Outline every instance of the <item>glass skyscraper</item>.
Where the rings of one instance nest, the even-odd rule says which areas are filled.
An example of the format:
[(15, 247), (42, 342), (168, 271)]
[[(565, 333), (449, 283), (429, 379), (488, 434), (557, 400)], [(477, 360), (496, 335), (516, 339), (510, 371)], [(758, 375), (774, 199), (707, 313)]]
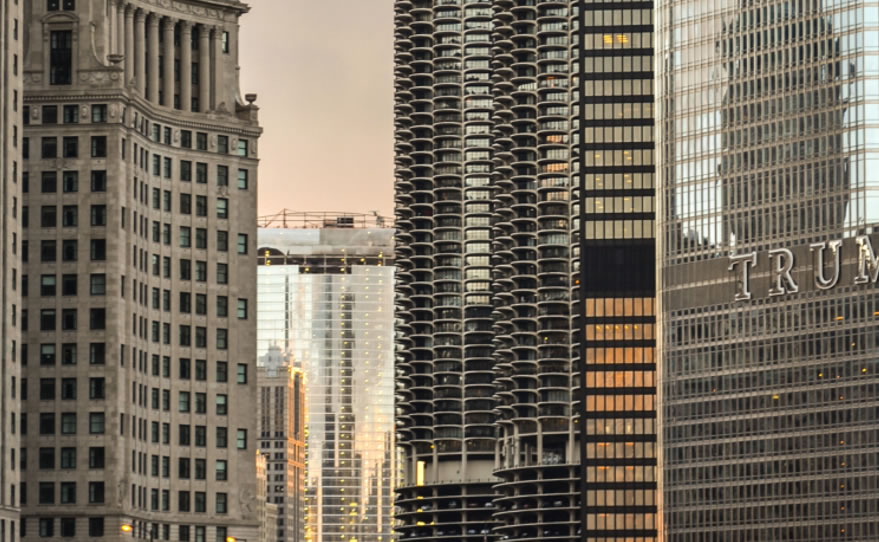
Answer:
[(657, 0), (658, 166), (661, 190), (659, 239), (660, 289), (664, 529), (668, 542), (771, 540), (879, 540), (879, 512), (877, 508), (879, 413), (875, 402), (879, 380), (876, 279), (873, 243), (877, 242), (879, 158), (879, 6), (859, 0), (713, 1)]
[(285, 214), (271, 225), (296, 222), (299, 228), (264, 228), (259, 230), (258, 306), (257, 354), (278, 353), (304, 372), (306, 412), (306, 478), (305, 541), (313, 542), (390, 542), (394, 539), (392, 504), (397, 472), (394, 463), (394, 391), (393, 230), (346, 216), (326, 221)]

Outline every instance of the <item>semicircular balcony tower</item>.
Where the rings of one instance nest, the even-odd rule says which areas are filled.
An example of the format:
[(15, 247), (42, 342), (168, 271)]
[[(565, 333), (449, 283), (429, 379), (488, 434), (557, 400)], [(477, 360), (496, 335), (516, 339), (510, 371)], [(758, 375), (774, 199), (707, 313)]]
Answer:
[[(404, 539), (550, 539), (656, 540), (656, 480), (652, 292), (652, 59), (650, 6), (627, 3), (585, 4), (583, 41), (579, 40), (577, 2), (566, 0), (397, 0), (396, 80), (398, 265), (398, 419), (404, 476), (398, 495), (399, 531)], [(581, 385), (586, 389), (583, 402), (576, 395)], [(581, 350), (586, 370), (581, 379)]]
[(492, 9), (491, 1), (463, 2), (456, 1), (404, 0), (396, 2), (396, 86), (397, 170), (396, 177), (399, 347), (398, 352), (398, 422), (404, 477), (397, 500), (401, 537), (429, 540), (447, 536), (480, 539), (490, 535), (495, 447), (491, 285), (492, 129), (491, 39)]

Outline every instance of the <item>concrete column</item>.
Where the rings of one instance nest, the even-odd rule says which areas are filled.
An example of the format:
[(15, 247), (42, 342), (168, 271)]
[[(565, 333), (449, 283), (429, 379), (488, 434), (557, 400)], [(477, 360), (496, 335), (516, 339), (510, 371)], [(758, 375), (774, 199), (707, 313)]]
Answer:
[(134, 21), (135, 11), (132, 6), (126, 5), (124, 12), (124, 54), (125, 80), (124, 82), (126, 87), (130, 84), (135, 75), (134, 71), (135, 59), (135, 36), (134, 38), (135, 26)]
[(224, 76), (225, 56), (222, 50), (222, 45), (223, 29), (220, 27), (214, 27), (213, 32), (213, 57), (214, 63), (212, 67), (212, 108), (215, 109), (224, 101), (223, 82)]
[(146, 13), (142, 10), (138, 10), (136, 14), (135, 26), (134, 49), (135, 78), (137, 91), (142, 97), (146, 97), (146, 70), (145, 66), (146, 54)]
[[(124, 33), (125, 29), (125, 15), (126, 9), (124, 0), (118, 0), (118, 3), (116, 19), (116, 26), (114, 34), (114, 38), (113, 51), (118, 54), (124, 54), (124, 43), (125, 37)], [(117, 2), (117, 0), (113, 0), (112, 1)]]
[(180, 67), (180, 95), (181, 109), (184, 111), (191, 111), (192, 99), (192, 30), (193, 26), (191, 21), (181, 20)]
[(118, 53), (117, 44), (117, 37), (119, 30), (117, 22), (117, 0), (109, 0), (109, 12), (107, 21), (108, 31), (108, 46), (107, 53), (110, 54)]
[(163, 54), (164, 58), (163, 89), (164, 102), (163, 105), (170, 108), (174, 108), (174, 92), (175, 88), (174, 71), (174, 61), (175, 57), (174, 38), (176, 20), (169, 17), (164, 17), (164, 50)]
[(199, 105), (201, 113), (210, 110), (210, 41), (209, 36), (210, 28), (203, 24), (199, 26)]
[(148, 35), (147, 52), (149, 60), (148, 65), (148, 83), (147, 88), (148, 100), (158, 105), (159, 86), (159, 16), (155, 14), (151, 14), (148, 23)]

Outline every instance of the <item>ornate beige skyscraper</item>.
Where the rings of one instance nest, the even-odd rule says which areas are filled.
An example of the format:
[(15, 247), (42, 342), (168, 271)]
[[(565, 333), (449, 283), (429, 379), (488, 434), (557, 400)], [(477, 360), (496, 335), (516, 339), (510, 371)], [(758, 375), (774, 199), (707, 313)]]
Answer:
[(304, 373), (289, 356), (284, 356), (278, 347), (272, 347), (259, 359), (258, 372), (259, 397), (258, 414), (258, 427), (261, 451), (266, 461), (266, 483), (265, 494), (268, 502), (276, 508), (277, 513), (273, 524), (266, 524), (267, 540), (274, 542), (305, 542), (305, 442), (306, 434)]
[(18, 275), (22, 271), (16, 244), (20, 238), (18, 219), (21, 199), (21, 74), (21, 3), (17, 0), (0, 3), (0, 89), (0, 203), (2, 207), (0, 226), (0, 308), (3, 316), (0, 322), (0, 419), (0, 540), (14, 540), (18, 526), (18, 494), (19, 468), (17, 464), (20, 444), (20, 433), (17, 420), (20, 413), (18, 391), (20, 375), (18, 352), (20, 341), (18, 320), (21, 307), (20, 289)]
[(249, 8), (236, 0), (173, 1), (35, 0), (24, 2), (25, 158), (22, 176), (22, 291), (26, 304), (21, 314), (22, 393), (27, 415), (22, 417), (22, 539), (64, 538), (121, 540), (146, 539), (212, 542), (229, 536), (257, 540), (257, 493), (255, 467), (255, 267), (257, 146), (260, 130), (252, 95), (245, 104), (238, 96), (238, 20)]

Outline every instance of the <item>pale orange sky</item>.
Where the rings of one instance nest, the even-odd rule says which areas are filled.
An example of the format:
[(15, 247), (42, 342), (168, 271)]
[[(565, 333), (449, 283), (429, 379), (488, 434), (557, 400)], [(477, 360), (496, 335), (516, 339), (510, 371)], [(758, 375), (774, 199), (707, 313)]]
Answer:
[(393, 202), (393, 0), (247, 0), (252, 9), (241, 20), (241, 92), (257, 93), (261, 124), (265, 131), (260, 141), (259, 215), (271, 214), (286, 207), (298, 211), (335, 211), (366, 212), (377, 210), (386, 216), (392, 216)]

